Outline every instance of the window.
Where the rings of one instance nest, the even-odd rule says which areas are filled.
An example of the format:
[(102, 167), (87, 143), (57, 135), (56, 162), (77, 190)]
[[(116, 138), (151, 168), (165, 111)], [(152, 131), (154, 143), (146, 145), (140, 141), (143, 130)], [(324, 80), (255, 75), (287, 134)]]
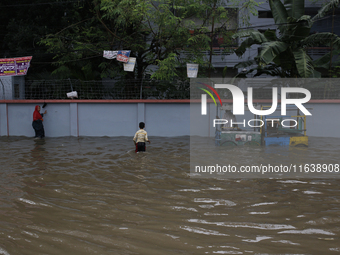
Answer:
[(273, 18), (273, 15), (271, 11), (258, 11), (258, 18)]

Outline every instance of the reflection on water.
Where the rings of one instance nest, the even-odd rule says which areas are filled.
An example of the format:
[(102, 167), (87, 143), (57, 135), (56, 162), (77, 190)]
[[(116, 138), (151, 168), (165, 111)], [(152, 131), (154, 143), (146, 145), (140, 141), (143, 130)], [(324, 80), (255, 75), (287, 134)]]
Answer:
[[(0, 254), (184, 254), (339, 254), (340, 208), (339, 179), (268, 179), (208, 179), (190, 178), (189, 137), (167, 138), (153, 138), (145, 153), (135, 154), (131, 137), (111, 138), (47, 138), (43, 140), (12, 138), (0, 138)], [(313, 142), (322, 146), (293, 151), (284, 150), (273, 153), (272, 149), (262, 148), (248, 151), (238, 157), (228, 157), (229, 161), (236, 164), (241, 158), (253, 163), (260, 156), (274, 161), (289, 160), (293, 157), (300, 158), (310, 155), (326, 162), (339, 160), (332, 151), (338, 150), (338, 144), (328, 140), (322, 143), (317, 138)]]

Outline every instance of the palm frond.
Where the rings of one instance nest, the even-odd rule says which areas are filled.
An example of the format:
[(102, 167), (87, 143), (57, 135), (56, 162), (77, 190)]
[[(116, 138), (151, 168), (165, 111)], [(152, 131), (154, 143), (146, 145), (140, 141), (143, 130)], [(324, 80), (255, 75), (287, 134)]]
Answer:
[(276, 35), (276, 31), (275, 30), (267, 29), (264, 33), (265, 37), (269, 40), (267, 41), (273, 41), (278, 39)]
[(294, 51), (293, 52), (298, 73), (302, 78), (310, 78), (313, 73), (314, 69), (313, 65), (312, 60), (305, 50), (300, 48)]
[(244, 40), (238, 48), (238, 49), (235, 50), (236, 55), (240, 57), (241, 56), (243, 55), (247, 48), (248, 48), (255, 44), (261, 44), (269, 41), (268, 40), (261, 32), (256, 31), (249, 33), (249, 37)]
[(297, 19), (304, 15), (304, 0), (285, 0), (284, 3), (284, 5), (287, 11), (288, 16)]
[(309, 77), (314, 78), (321, 78), (321, 73), (315, 70), (313, 70), (312, 75)]
[(287, 19), (288, 15), (286, 10), (284, 6), (281, 1), (277, 0), (269, 0), (270, 7), (272, 11), (274, 20), (276, 24), (282, 24), (287, 22)]
[(327, 68), (329, 68), (329, 64), (331, 57), (331, 52), (328, 52), (328, 53), (317, 59), (313, 61), (313, 62), (314, 67), (323, 68), (329, 69)]
[(332, 10), (334, 8), (338, 8), (336, 7), (340, 4), (340, 0), (330, 0), (330, 2), (325, 5), (321, 8), (319, 10), (317, 14), (312, 18), (312, 22), (314, 22), (319, 19), (326, 15), (328, 11)]
[(332, 47), (335, 49), (340, 49), (340, 40), (339, 36), (336, 35), (331, 33), (325, 32), (321, 33), (313, 34), (301, 41), (301, 45), (302, 45), (305, 47), (313, 47), (323, 45), (330, 45), (332, 42)]
[(313, 24), (313, 22), (311, 20), (311, 16), (307, 15), (303, 15), (297, 19), (297, 23), (298, 22), (304, 21), (307, 22), (307, 23), (310, 28)]
[(232, 39), (235, 39), (241, 37), (246, 37), (250, 36), (251, 33), (256, 31), (252, 29), (247, 29), (249, 30), (243, 30), (239, 31), (234, 34), (233, 33)]
[(257, 64), (255, 60), (250, 60), (246, 61), (240, 62), (233, 67), (235, 68), (246, 68), (250, 66), (255, 65)]
[(273, 41), (271, 42), (267, 42), (262, 44), (262, 49), (258, 57), (263, 63), (268, 64), (273, 61), (273, 59), (288, 48), (288, 44), (287, 44), (284, 42), (277, 41)]

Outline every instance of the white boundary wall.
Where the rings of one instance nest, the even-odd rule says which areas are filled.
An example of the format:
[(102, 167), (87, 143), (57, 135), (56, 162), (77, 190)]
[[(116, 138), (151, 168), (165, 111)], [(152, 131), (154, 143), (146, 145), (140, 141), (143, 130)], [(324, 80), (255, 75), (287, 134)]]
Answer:
[[(138, 129), (138, 123), (142, 121), (146, 123), (146, 130), (150, 136), (160, 136), (169, 137), (190, 135), (190, 125), (192, 125), (191, 130), (191, 135), (208, 136), (214, 137), (214, 128), (208, 124), (216, 117), (216, 109), (213, 104), (209, 104), (208, 109), (208, 115), (203, 117), (209, 119), (206, 125), (202, 126), (200, 104), (191, 104), (187, 102), (170, 103), (164, 102), (156, 103), (139, 102), (115, 103), (96, 103), (67, 102), (63, 103), (48, 103), (46, 107), (41, 111), (47, 110), (44, 120), (45, 133), (47, 137), (76, 136), (133, 136)], [(41, 102), (37, 103), (30, 102), (16, 103), (13, 99), (10, 103), (6, 102), (0, 102), (0, 136), (21, 136), (34, 137), (34, 131), (32, 125), (33, 112), (36, 105), (44, 105)], [(305, 106), (311, 109), (312, 116), (307, 116), (307, 135), (319, 137), (336, 137), (340, 138), (340, 120), (339, 115), (340, 103), (331, 103), (309, 103)], [(244, 118), (253, 118), (247, 112)], [(238, 116), (237, 121), (244, 119)]]
[[(164, 136), (166, 137), (190, 135), (189, 103), (75, 103), (49, 103), (41, 112), (47, 111), (43, 118), (46, 137), (75, 136), (133, 136), (138, 129), (138, 123), (142, 121), (146, 124), (146, 129), (151, 136)], [(34, 131), (32, 127), (33, 113), (36, 105), (42, 106), (43, 103), (0, 103), (0, 136), (21, 136), (34, 137)]]

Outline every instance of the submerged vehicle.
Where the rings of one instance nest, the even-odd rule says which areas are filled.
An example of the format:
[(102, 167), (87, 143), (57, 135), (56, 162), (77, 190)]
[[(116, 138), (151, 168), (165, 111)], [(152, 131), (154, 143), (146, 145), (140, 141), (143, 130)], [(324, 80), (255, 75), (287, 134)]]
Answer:
[[(236, 121), (236, 117), (231, 113), (231, 109), (232, 109), (231, 105), (224, 105), (219, 109), (226, 112), (224, 114), (223, 119), (222, 119), (217, 115), (219, 119), (224, 120), (220, 123), (225, 123), (216, 128), (215, 135), (215, 144), (218, 146), (223, 146), (254, 145), (259, 146), (262, 144), (262, 140), (261, 135), (260, 126), (245, 130), (239, 127), (239, 123)], [(255, 114), (254, 116), (253, 122), (262, 121)]]
[(262, 116), (261, 120), (265, 123), (261, 128), (262, 144), (267, 146), (271, 145), (292, 146), (308, 146), (308, 137), (306, 134), (306, 115), (300, 115), (299, 109), (295, 108), (287, 108), (287, 112), (296, 113), (291, 115), (283, 116), (280, 115), (276, 116)]
[[(223, 121), (225, 119), (226, 124), (216, 128), (215, 135), (215, 144), (218, 146), (228, 146), (251, 145), (259, 146), (261, 145), (268, 146), (272, 145), (287, 146), (308, 146), (308, 137), (306, 134), (306, 115), (300, 115), (298, 107), (287, 107), (286, 111), (288, 115), (283, 116), (283, 115), (258, 116), (254, 115), (254, 119), (247, 122), (251, 129), (247, 129), (245, 130), (239, 127), (240, 122), (236, 122), (236, 118), (231, 114), (230, 106), (224, 106), (220, 109), (226, 111)], [(271, 106), (260, 106), (261, 110)], [(242, 125), (246, 123), (245, 119), (242, 123)], [(229, 123), (238, 123), (235, 125)], [(277, 110), (281, 109), (279, 106)]]

